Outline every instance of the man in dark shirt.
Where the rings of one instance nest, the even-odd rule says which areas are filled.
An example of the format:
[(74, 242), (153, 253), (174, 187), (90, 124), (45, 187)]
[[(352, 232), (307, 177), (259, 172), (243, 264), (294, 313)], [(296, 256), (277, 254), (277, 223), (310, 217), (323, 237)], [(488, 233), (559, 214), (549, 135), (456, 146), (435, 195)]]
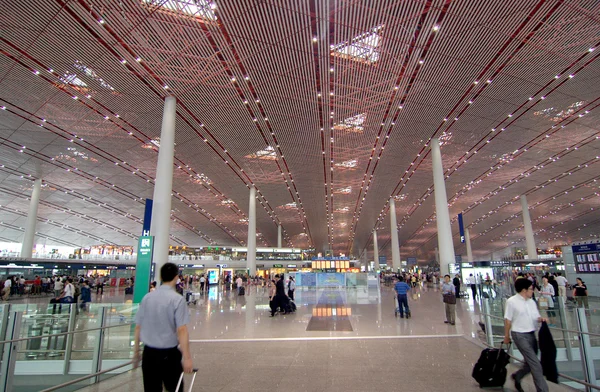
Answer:
[(455, 287), (455, 294), (456, 298), (459, 298), (460, 290), (460, 283), (461, 285), (460, 279), (458, 274), (457, 273), (453, 279), (453, 284)]
[(276, 290), (274, 300), (274, 306), (271, 315), (273, 316), (275, 312), (278, 307), (283, 311), (285, 311), (285, 305), (287, 301), (287, 297), (285, 293), (285, 288), (282, 276), (281, 277), (279, 274), (275, 275), (275, 282), (276, 280), (275, 286)]

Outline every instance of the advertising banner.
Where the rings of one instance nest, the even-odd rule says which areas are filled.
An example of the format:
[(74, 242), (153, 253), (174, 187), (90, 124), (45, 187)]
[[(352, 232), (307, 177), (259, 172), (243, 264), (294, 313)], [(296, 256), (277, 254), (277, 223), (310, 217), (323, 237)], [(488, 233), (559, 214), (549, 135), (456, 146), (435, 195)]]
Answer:
[(318, 273), (317, 276), (317, 287), (345, 287), (345, 273)]

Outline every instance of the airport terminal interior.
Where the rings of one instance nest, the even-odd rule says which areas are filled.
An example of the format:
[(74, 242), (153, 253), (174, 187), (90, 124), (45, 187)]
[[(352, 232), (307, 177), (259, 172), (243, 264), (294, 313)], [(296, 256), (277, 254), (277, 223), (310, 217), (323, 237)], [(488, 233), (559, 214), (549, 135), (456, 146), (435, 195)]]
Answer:
[[(0, 391), (144, 392), (141, 366), (134, 359), (135, 315), (166, 262), (179, 267), (176, 288), (185, 302), (194, 372), (183, 375), (185, 391), (478, 391), (481, 386), (472, 374), (483, 350), (504, 348), (511, 359), (497, 390), (520, 391), (512, 376), (526, 358), (514, 344), (502, 346), (506, 305), (521, 275), (533, 282), (535, 305), (551, 331), (559, 382), (548, 382), (548, 391), (600, 391), (600, 60), (600, 2), (593, 0), (3, 0), (0, 21)], [(399, 278), (407, 280), (409, 313), (399, 307), (395, 286)], [(283, 280), (285, 302), (270, 301), (275, 278)], [(445, 274), (456, 289), (452, 306), (442, 292)], [(536, 391), (532, 376), (522, 378), (522, 390)], [(548, 294), (544, 277), (557, 288)]]

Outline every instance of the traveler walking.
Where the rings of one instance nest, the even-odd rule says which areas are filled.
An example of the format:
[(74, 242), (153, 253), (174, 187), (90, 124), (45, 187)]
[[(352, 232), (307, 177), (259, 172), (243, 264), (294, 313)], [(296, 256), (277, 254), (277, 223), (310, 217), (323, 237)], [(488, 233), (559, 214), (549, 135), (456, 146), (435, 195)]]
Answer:
[(2, 295), (2, 300), (6, 301), (8, 300), (10, 295), (12, 282), (12, 278), (10, 277), (9, 277), (5, 280)]
[(583, 307), (587, 309), (589, 307), (588, 302), (588, 296), (587, 287), (584, 283), (581, 278), (577, 278), (575, 287), (574, 285), (573, 295), (577, 301), (577, 307), (579, 308)]
[(270, 282), (269, 280), (269, 304), (271, 311), (271, 317), (274, 317), (277, 307), (275, 302), (276, 290), (276, 284), (275, 280), (271, 280)]
[(91, 290), (89, 286), (89, 281), (85, 280), (82, 285), (81, 290), (81, 304), (80, 308), (86, 310), (87, 308), (87, 304), (91, 302)]
[(407, 319), (411, 317), (411, 313), (408, 304), (408, 299), (407, 294), (410, 290), (410, 286), (404, 281), (404, 277), (400, 275), (398, 279), (398, 282), (394, 285), (394, 289), (397, 295), (398, 305), (398, 309), (401, 318), (404, 318), (404, 313), (406, 313)]
[(144, 388), (144, 392), (163, 392), (163, 385), (168, 392), (175, 392), (182, 371), (192, 373), (193, 365), (189, 345), (189, 334), (187, 325), (189, 324), (189, 315), (185, 299), (175, 291), (178, 274), (178, 267), (172, 263), (165, 263), (159, 272), (163, 284), (143, 298), (135, 318), (134, 367), (139, 364), (139, 345), (141, 340), (144, 344), (144, 348), (142, 356), (142, 371)]
[(562, 276), (562, 275), (559, 271), (555, 279), (558, 285), (558, 294), (561, 298), (560, 297), (560, 301), (561, 299), (564, 305), (566, 301), (566, 287), (568, 282), (566, 278)]
[(515, 282), (515, 289), (517, 293), (507, 300), (504, 318), (505, 320), (505, 332), (504, 343), (508, 344), (513, 341), (524, 358), (525, 362), (521, 369), (511, 375), (517, 391), (522, 392), (521, 382), (524, 377), (531, 372), (537, 392), (549, 392), (548, 386), (545, 380), (541, 363), (537, 356), (538, 350), (538, 345), (535, 334), (538, 322), (547, 321), (540, 316), (535, 301), (532, 300), (534, 287), (532, 282), (528, 279), (517, 279)]
[(451, 325), (455, 325), (455, 312), (456, 305), (455, 286), (451, 283), (450, 279), (450, 275), (444, 275), (444, 282), (442, 285), (442, 290), (443, 300), (445, 305), (446, 323)]
[(237, 294), (240, 295), (241, 289), (242, 289), (244, 284), (241, 276), (240, 274), (236, 280)]
[(200, 291), (203, 293), (205, 289), (205, 285), (206, 279), (204, 275), (203, 274), (200, 278)]
[(460, 287), (461, 283), (460, 281), (459, 274), (456, 274), (454, 278), (453, 279), (453, 284), (455, 287), (455, 297), (458, 298), (459, 298), (460, 294)]
[(472, 291), (473, 298), (474, 300), (477, 296), (477, 293), (476, 280), (472, 273), (471, 275), (470, 273), (468, 280), (467, 281)]
[(295, 283), (295, 279), (291, 276), (290, 276), (288, 284), (288, 296), (293, 302), (294, 300), (294, 294), (296, 285)]
[(55, 297), (58, 298), (60, 297), (64, 287), (64, 285), (61, 278), (58, 276), (56, 277), (55, 278), (54, 289)]

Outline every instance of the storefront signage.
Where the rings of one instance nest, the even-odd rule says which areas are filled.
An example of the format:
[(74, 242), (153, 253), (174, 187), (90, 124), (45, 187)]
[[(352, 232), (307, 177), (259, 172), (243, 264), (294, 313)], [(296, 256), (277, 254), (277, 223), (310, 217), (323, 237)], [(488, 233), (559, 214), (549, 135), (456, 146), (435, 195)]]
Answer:
[(283, 264), (273, 264), (273, 268), (283, 268)]
[(287, 268), (297, 268), (297, 265), (295, 264), (289, 264), (288, 263)]
[(510, 262), (508, 261), (491, 261), (490, 264), (491, 267), (508, 267), (510, 266)]
[(228, 265), (226, 264), (217, 264), (216, 267), (225, 268), (227, 268)]
[(312, 261), (341, 261), (350, 260), (350, 258), (348, 257), (314, 257), (313, 256)]
[(134, 292), (133, 303), (140, 303), (143, 297), (148, 293), (149, 289), (152, 267), (153, 245), (153, 236), (139, 236), (138, 253), (136, 267), (136, 277), (134, 285)]
[(473, 268), (473, 264), (469, 263), (461, 263), (461, 267), (464, 268)]

